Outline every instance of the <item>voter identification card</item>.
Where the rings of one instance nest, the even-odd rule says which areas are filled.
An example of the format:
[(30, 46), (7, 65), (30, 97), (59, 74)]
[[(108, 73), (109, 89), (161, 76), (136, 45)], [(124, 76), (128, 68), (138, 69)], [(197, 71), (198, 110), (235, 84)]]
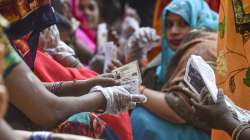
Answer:
[(130, 63), (116, 69), (112, 71), (112, 73), (115, 77), (115, 78), (121, 82), (128, 81), (136, 79), (140, 85), (142, 82), (141, 74), (138, 63), (137, 61), (134, 61)]
[(121, 86), (122, 86), (130, 92), (128, 93), (135, 94), (139, 94), (139, 87), (142, 82), (142, 80), (140, 70), (137, 61), (134, 61), (132, 62), (114, 70), (112, 72), (115, 77), (121, 84)]

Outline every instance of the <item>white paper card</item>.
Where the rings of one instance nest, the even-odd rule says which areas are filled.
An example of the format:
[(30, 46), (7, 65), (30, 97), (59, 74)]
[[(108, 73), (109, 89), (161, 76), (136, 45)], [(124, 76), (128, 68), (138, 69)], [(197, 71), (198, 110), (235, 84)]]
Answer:
[(104, 51), (104, 58), (105, 56), (104, 63), (104, 67), (103, 72), (106, 73), (108, 66), (108, 65), (112, 63), (112, 60), (117, 58), (117, 46), (112, 42), (108, 42), (106, 43), (105, 43), (103, 47)]
[(116, 69), (112, 71), (112, 73), (118, 81), (120, 81), (123, 86), (131, 92), (129, 93), (135, 94), (139, 93), (139, 87), (142, 82), (142, 80), (140, 71), (137, 60)]
[(186, 68), (186, 74), (185, 72), (184, 80), (189, 86), (198, 96), (203, 97), (205, 96), (203, 95), (209, 92), (211, 95), (215, 103), (217, 101), (217, 97), (218, 89), (217, 90), (215, 75), (213, 70), (200, 56), (192, 55), (189, 59)]

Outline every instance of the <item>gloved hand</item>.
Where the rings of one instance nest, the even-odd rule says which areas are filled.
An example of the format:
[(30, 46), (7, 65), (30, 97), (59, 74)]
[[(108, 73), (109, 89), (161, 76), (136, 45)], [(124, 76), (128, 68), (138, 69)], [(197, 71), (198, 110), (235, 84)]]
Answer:
[(136, 105), (136, 103), (141, 103), (146, 102), (147, 98), (143, 95), (135, 94), (131, 94), (124, 88), (120, 86), (117, 86), (104, 88), (100, 86), (95, 86), (97, 87), (92, 88), (90, 92), (101, 92), (104, 96), (107, 102), (106, 106), (105, 113), (110, 114), (116, 114), (121, 112), (125, 112), (129, 110), (134, 108)]
[(46, 48), (56, 48), (61, 40), (60, 41), (60, 36), (59, 31), (56, 25), (53, 25), (43, 30), (40, 34), (38, 44), (39, 48), (45, 49)]
[(160, 43), (160, 38), (156, 33), (156, 32), (153, 28), (145, 27), (143, 28), (141, 28), (135, 32), (134, 33), (129, 39), (125, 48), (125, 55), (127, 62), (129, 62), (135, 60), (139, 60), (146, 56), (147, 52), (149, 51)]

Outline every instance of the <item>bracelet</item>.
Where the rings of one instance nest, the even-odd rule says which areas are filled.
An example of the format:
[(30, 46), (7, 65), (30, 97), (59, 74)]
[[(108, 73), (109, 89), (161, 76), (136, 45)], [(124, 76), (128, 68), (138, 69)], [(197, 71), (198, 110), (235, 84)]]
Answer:
[(51, 140), (52, 133), (50, 132), (40, 131), (42, 132), (32, 132), (31, 137), (30, 135), (29, 140)]
[(246, 129), (250, 128), (250, 125), (244, 125), (238, 132), (236, 135), (235, 139), (232, 140), (238, 140), (239, 138), (243, 131), (244, 132)]
[(140, 86), (140, 93), (143, 94), (143, 93), (146, 88), (145, 86), (141, 85)]
[(237, 140), (236, 137), (238, 136), (238, 132), (240, 132), (243, 127), (244, 129), (244, 127), (249, 125), (245, 123), (244, 123), (245, 124), (241, 124), (233, 130), (232, 136), (232, 140)]
[(51, 85), (53, 86), (49, 86), (47, 89), (52, 92), (52, 93), (57, 94), (63, 89), (63, 82), (56, 82)]

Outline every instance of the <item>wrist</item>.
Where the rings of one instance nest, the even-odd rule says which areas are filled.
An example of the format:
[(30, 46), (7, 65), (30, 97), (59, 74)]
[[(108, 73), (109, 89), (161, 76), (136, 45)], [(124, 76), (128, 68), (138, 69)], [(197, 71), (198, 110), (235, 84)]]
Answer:
[(101, 95), (101, 102), (100, 106), (97, 111), (98, 112), (105, 112), (107, 104), (107, 100), (104, 94), (100, 91), (96, 91), (96, 92), (100, 97)]
[(140, 94), (144, 95), (144, 90), (145, 92), (146, 87), (142, 85), (141, 84), (139, 88)]
[(232, 134), (235, 128), (239, 126), (241, 123), (237, 120), (234, 118), (225, 118), (225, 119), (222, 124), (222, 126), (223, 126), (225, 127), (221, 129), (225, 131), (228, 132), (226, 133)]
[(105, 112), (108, 105), (106, 104), (110, 103), (108, 101), (109, 96), (108, 98), (108, 94), (104, 94), (106, 93), (103, 87), (99, 86), (95, 86), (97, 87), (92, 88), (90, 92), (93, 93), (98, 94), (98, 97), (100, 97), (101, 102), (100, 100), (100, 105), (97, 110), (99, 112)]

